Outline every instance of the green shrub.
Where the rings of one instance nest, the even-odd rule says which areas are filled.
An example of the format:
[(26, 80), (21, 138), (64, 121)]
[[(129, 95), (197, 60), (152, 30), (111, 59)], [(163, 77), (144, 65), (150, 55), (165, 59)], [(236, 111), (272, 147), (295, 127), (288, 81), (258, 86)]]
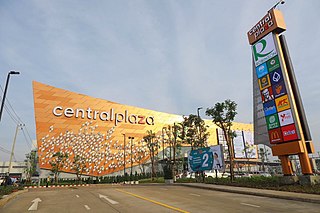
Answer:
[(22, 186), (15, 186), (9, 185), (11, 186), (0, 186), (0, 199), (1, 199), (3, 195), (7, 195), (12, 193), (14, 191), (19, 190), (23, 190), (24, 187)]
[(180, 178), (175, 181), (178, 183), (194, 183), (198, 181), (194, 178)]

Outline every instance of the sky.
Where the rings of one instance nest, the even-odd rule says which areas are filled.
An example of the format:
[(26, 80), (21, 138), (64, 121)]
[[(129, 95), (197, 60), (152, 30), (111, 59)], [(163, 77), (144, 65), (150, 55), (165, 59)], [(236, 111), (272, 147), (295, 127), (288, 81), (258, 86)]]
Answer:
[[(227, 99), (233, 100), (238, 104), (236, 122), (252, 123), (253, 116), (252, 85), (252, 64), (251, 49), (247, 39), (247, 33), (266, 13), (278, 1), (274, 0), (230, 0), (226, 1), (210, 0), (145, 0), (90, 1), (82, 0), (21, 0), (17, 1), (0, 1), (0, 86), (4, 88), (8, 71), (13, 70), (19, 71), (21, 75), (11, 75), (7, 95), (6, 106), (17, 115), (25, 127), (18, 131), (15, 149), (15, 160), (22, 161), (32, 148), (31, 140), (36, 139), (33, 103), (32, 80), (56, 87), (106, 100), (172, 114), (187, 115), (197, 113), (197, 107), (203, 107), (199, 114), (205, 119), (205, 109)], [(320, 151), (320, 98), (320, 72), (318, 72), (318, 53), (320, 46), (320, 0), (288, 0), (277, 8), (283, 12), (287, 28), (285, 33), (301, 95), (316, 151)], [(15, 134), (17, 122), (4, 110), (0, 124), (0, 161), (8, 160)]]

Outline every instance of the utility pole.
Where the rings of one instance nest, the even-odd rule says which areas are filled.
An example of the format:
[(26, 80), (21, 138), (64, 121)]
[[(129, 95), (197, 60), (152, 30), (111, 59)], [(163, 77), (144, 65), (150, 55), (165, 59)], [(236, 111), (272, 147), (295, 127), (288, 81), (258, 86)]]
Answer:
[(10, 175), (12, 160), (14, 154), (14, 150), (16, 141), (17, 134), (20, 126), (21, 130), (23, 125), (24, 127), (24, 124), (18, 124), (16, 128), (14, 139), (12, 147), (12, 151), (11, 152), (9, 164), (8, 171), (8, 175)]

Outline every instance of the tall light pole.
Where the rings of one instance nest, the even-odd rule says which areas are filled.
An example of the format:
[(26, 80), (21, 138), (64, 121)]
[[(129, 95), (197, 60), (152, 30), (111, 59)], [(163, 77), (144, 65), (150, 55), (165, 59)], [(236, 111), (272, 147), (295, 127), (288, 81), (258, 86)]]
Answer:
[(131, 150), (131, 166), (130, 177), (130, 181), (132, 181), (132, 169), (133, 165), (132, 158), (132, 149), (133, 141), (134, 137), (127, 137), (131, 140), (130, 144)]
[(0, 121), (1, 121), (3, 110), (5, 100), (8, 86), (10, 77), (10, 75), (19, 74), (20, 74), (20, 72), (14, 71), (10, 71), (7, 76), (5, 88), (4, 93), (2, 99), (1, 107), (0, 112)]
[(199, 119), (200, 117), (199, 111), (202, 109), (204, 108), (202, 107), (198, 107), (197, 110), (197, 115)]
[(163, 156), (163, 164), (164, 162), (164, 150), (165, 152), (164, 145), (164, 130), (166, 130), (166, 127), (163, 127), (162, 130), (162, 142)]
[(198, 107), (197, 110), (197, 114), (199, 121), (198, 126), (199, 132), (199, 136), (200, 142), (202, 139), (200, 127), (200, 116), (199, 111), (204, 108), (200, 107)]
[(124, 179), (126, 176), (125, 177), (126, 174), (126, 135), (125, 134), (121, 134), (124, 136)]

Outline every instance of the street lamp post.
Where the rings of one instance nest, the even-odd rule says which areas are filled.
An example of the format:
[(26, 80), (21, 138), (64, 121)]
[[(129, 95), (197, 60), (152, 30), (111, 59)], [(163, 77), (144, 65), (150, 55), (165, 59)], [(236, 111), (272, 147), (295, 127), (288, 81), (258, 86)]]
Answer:
[(197, 110), (197, 114), (199, 121), (198, 127), (199, 131), (199, 136), (200, 142), (202, 139), (200, 127), (200, 116), (199, 111), (204, 108), (200, 107), (198, 107)]
[(130, 183), (132, 180), (132, 168), (133, 170), (132, 166), (133, 168), (132, 155), (132, 149), (133, 141), (134, 137), (127, 137), (131, 140), (130, 144), (131, 150), (131, 164), (130, 179)]
[(204, 108), (200, 107), (198, 107), (197, 110), (197, 115), (199, 119), (200, 117), (199, 111)]
[(3, 109), (6, 96), (8, 86), (10, 77), (10, 75), (19, 74), (20, 74), (20, 72), (14, 71), (10, 71), (7, 76), (5, 88), (4, 93), (2, 98), (2, 102), (0, 112), (0, 121), (1, 121)]
[(166, 130), (166, 127), (163, 127), (162, 130), (162, 142), (163, 156), (163, 164), (164, 162), (164, 150), (165, 152), (164, 145), (164, 130)]
[(276, 9), (276, 8), (279, 4), (283, 4), (286, 2), (284, 0), (280, 0), (269, 10)]
[(124, 178), (126, 178), (126, 135), (125, 134), (121, 134), (124, 136)]

